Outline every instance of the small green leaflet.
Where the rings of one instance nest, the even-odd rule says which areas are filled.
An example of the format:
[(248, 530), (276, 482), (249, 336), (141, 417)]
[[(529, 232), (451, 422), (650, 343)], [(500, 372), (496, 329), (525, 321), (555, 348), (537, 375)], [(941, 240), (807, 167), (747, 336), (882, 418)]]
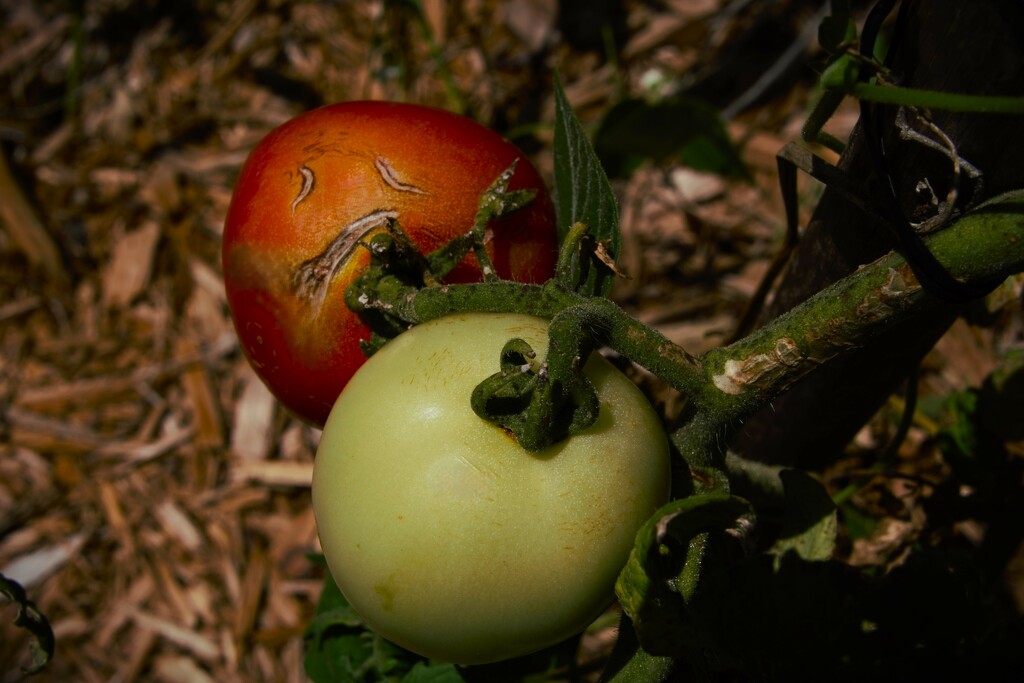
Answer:
[[(554, 143), (554, 194), (560, 242), (563, 241), (571, 226), (584, 222), (592, 239), (603, 244), (611, 258), (617, 258), (621, 245), (618, 206), (609, 181), (588, 138), (566, 97), (560, 79), (555, 75), (555, 97), (556, 109)], [(592, 270), (580, 293), (591, 295), (606, 295), (611, 285), (610, 278), (599, 278)]]
[[(454, 665), (430, 662), (387, 641), (365, 627), (360, 617), (351, 607), (328, 573), (313, 618), (306, 629), (304, 668), (307, 675), (315, 683), (374, 683), (381, 681), (400, 683), (465, 683)], [(322, 556), (315, 556), (314, 561), (323, 562)]]

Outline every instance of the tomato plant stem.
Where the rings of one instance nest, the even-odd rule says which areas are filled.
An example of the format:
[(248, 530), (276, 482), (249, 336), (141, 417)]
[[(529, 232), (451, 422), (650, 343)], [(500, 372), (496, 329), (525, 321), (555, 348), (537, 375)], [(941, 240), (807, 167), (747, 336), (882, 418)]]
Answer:
[[(893, 326), (944, 304), (925, 292), (902, 255), (891, 253), (820, 293), (745, 338), (694, 357), (655, 330), (634, 319), (611, 300), (574, 293), (557, 280), (538, 286), (505, 281), (417, 288), (387, 275), (364, 284), (391, 314), (409, 325), (460, 312), (517, 312), (551, 319), (564, 318), (557, 334), (567, 335), (570, 328), (578, 331), (570, 336), (576, 340), (566, 353), (577, 354), (585, 336), (592, 341), (592, 349), (607, 346), (658, 377), (685, 396), (690, 407), (671, 439), (696, 476), (696, 489), (719, 489), (726, 441), (743, 419), (764, 407), (819, 366), (837, 357), (852, 353)], [(1024, 191), (996, 198), (930, 238), (927, 243), (941, 263), (955, 276), (974, 284), (995, 283), (1024, 269)], [(557, 372), (568, 371), (572, 364), (562, 364)]]
[[(701, 410), (713, 413), (723, 428), (735, 427), (744, 418), (767, 405), (802, 378), (836, 357), (851, 354), (896, 324), (902, 324), (936, 307), (950, 305), (926, 293), (903, 257), (892, 252), (823, 291), (747, 337), (728, 346), (711, 350), (700, 357), (708, 377), (698, 401)], [(953, 275), (970, 284), (994, 286), (1007, 277), (1024, 269), (1024, 191), (998, 197), (927, 240), (927, 244), (941, 264)]]

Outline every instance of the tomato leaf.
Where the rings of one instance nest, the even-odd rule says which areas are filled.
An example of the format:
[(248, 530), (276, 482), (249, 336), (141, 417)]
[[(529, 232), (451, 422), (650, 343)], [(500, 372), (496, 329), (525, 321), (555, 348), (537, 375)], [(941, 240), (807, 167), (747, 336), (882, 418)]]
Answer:
[(677, 160), (693, 169), (748, 180), (750, 175), (724, 127), (720, 114), (706, 103), (690, 98), (676, 97), (653, 103), (640, 99), (627, 99), (618, 103), (606, 113), (594, 137), (594, 148), (600, 161), (609, 174), (615, 177), (626, 177), (648, 160), (658, 163)]
[(786, 469), (780, 473), (785, 495), (786, 505), (780, 536), (771, 549), (777, 561), (788, 552), (794, 552), (803, 559), (810, 561), (831, 559), (835, 546), (837, 534), (837, 519), (835, 505), (822, 484), (802, 470)]
[[(385, 640), (364, 627), (362, 619), (350, 605), (329, 575), (326, 579), (313, 617), (306, 629), (304, 667), (307, 676), (315, 683), (350, 683), (375, 681), (401, 677), (406, 671), (410, 675), (421, 665), (425, 665), (424, 659)], [(460, 679), (437, 678), (438, 683), (450, 681), (454, 683)], [(413, 679), (413, 681), (432, 681), (436, 679)]]
[(827, 53), (834, 54), (839, 52), (844, 43), (850, 43), (856, 39), (856, 26), (852, 19), (848, 0), (831, 0), (831, 12), (823, 18), (818, 27), (818, 43)]
[(936, 438), (944, 455), (956, 472), (964, 481), (976, 486), (998, 474), (1012, 458), (1006, 443), (1024, 440), (1024, 427), (1020, 418), (1020, 408), (1024, 399), (1024, 350), (1010, 349), (981, 385), (951, 393), (945, 400), (939, 419), (942, 426)]
[(53, 631), (46, 616), (40, 612), (33, 601), (28, 598), (24, 588), (18, 583), (0, 573), (0, 595), (6, 596), (10, 601), (16, 605), (14, 624), (27, 630), (34, 637), (29, 646), (33, 664), (22, 668), (25, 675), (32, 675), (41, 671), (53, 657), (55, 648), (55, 639)]
[(452, 664), (427, 664), (419, 661), (412, 669), (402, 680), (402, 683), (464, 683), (464, 679), (459, 673), (458, 669)]
[[(609, 181), (589, 140), (565, 95), (561, 82), (556, 75), (555, 88), (556, 113), (554, 141), (554, 193), (560, 241), (564, 241), (571, 227), (579, 222), (585, 224), (590, 237), (603, 245), (603, 251), (614, 260), (619, 254), (621, 243), (618, 206)], [(593, 267), (582, 284), (572, 282), (564, 284), (584, 294), (605, 296), (611, 288), (611, 279), (604, 276)]]
[(349, 605), (334, 582), (328, 577), (324, 584), (313, 618), (308, 625), (305, 635), (306, 649), (304, 667), (307, 676), (316, 683), (326, 683), (333, 681), (357, 680), (354, 673), (369, 657), (369, 642), (363, 635), (362, 622)]

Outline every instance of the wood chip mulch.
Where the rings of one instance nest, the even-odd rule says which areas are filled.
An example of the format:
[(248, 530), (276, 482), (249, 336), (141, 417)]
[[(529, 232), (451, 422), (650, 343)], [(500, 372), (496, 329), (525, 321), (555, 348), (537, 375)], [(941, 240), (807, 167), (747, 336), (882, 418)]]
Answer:
[[(616, 3), (617, 62), (604, 59), (603, 17), (587, 16), (588, 3), (535, 0), (423, 0), (423, 22), (399, 4), (372, 1), (321, 3), (286, 0), (34, 2), (0, 0), (0, 571), (21, 582), (55, 628), (58, 654), (37, 681), (303, 681), (302, 634), (318, 596), (324, 573), (308, 556), (319, 549), (308, 489), (318, 432), (287, 415), (251, 371), (239, 350), (226, 305), (220, 271), (219, 240), (236, 175), (249, 150), (269, 129), (318, 104), (357, 98), (401, 99), (458, 109), (505, 132), (541, 122), (526, 150), (550, 174), (551, 69), (558, 65), (572, 103), (588, 126), (624, 91), (638, 93), (656, 83), (700, 80), (735, 57), (729, 46), (767, 21), (776, 23), (789, 43), (799, 38), (818, 3), (783, 2), (771, 11), (739, 11), (727, 0)], [(797, 131), (813, 72), (808, 69), (728, 124), (756, 177), (753, 184), (733, 183), (678, 167), (643, 170), (617, 186), (623, 218), (625, 279), (615, 292), (621, 304), (695, 353), (722, 341), (755, 289), (782, 234), (774, 155)], [(0, 607), (0, 683), (18, 679), (27, 639)], [(726, 103), (748, 91), (758, 73), (740, 72), (732, 89), (709, 80), (706, 92)], [(853, 124), (848, 112), (835, 122), (839, 135)]]

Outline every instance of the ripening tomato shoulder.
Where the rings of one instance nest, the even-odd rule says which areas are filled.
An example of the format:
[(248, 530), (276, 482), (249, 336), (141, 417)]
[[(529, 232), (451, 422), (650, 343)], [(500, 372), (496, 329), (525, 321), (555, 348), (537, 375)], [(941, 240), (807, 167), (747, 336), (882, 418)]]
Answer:
[[(481, 193), (515, 160), (519, 160), (509, 188), (538, 190), (537, 198), (524, 209), (491, 223), (488, 250), (500, 277), (539, 284), (552, 276), (557, 253), (557, 235), (553, 205), (540, 175), (516, 146), (475, 121), (446, 111), (412, 104), (362, 101), (329, 105), (298, 116), (272, 131), (255, 147), (242, 168), (227, 215), (223, 239), (223, 266), (228, 301), (243, 350), (259, 375), (287, 409), (315, 425), (322, 425), (343, 386), (365, 360), (358, 342), (371, 336), (368, 328), (344, 304), (345, 289), (368, 266), (368, 253), (357, 244), (394, 217), (420, 250), (427, 253), (471, 229)], [(451, 283), (478, 281), (481, 273), (472, 254), (445, 279)], [(320, 286), (301, 288), (298, 282), (313, 275)]]

